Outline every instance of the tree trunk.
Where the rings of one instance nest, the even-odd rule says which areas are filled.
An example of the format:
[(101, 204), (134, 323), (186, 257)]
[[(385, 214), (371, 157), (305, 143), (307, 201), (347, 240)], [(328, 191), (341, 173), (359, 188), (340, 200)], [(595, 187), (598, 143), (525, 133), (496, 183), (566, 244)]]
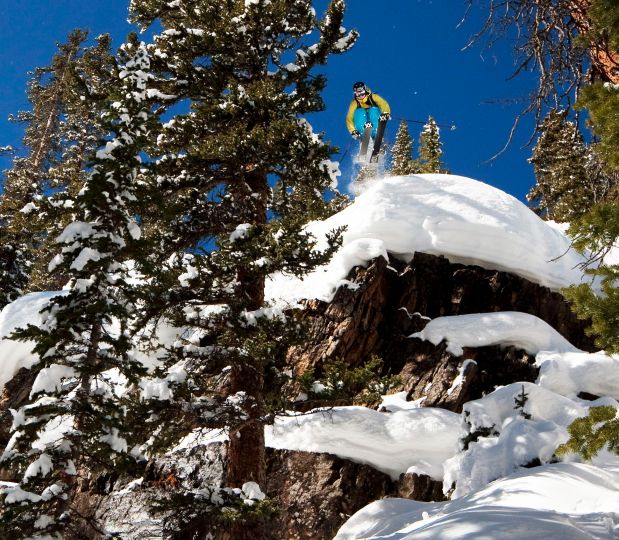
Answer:
[(243, 410), (249, 419), (242, 424), (240, 428), (231, 430), (228, 457), (227, 484), (232, 487), (241, 487), (245, 482), (253, 481), (264, 487), (266, 478), (265, 469), (265, 445), (263, 417), (264, 413), (263, 386), (263, 375), (260, 367), (256, 369), (252, 366), (238, 366), (233, 369), (231, 389), (232, 394), (242, 391), (248, 396)]
[[(263, 390), (264, 382), (263, 367), (259, 359), (233, 366), (231, 374), (230, 387), (231, 396), (242, 391), (247, 396), (242, 407), (247, 419), (238, 427), (232, 427), (230, 434), (226, 482), (229, 487), (242, 487), (244, 483), (251, 481), (256, 482), (264, 491), (266, 479), (265, 441), (264, 434), (264, 416), (265, 410)], [(263, 224), (267, 222), (267, 203), (268, 187), (266, 175), (259, 171), (255, 170), (248, 173), (246, 180), (251, 195), (247, 199), (249, 213), (253, 224)], [(237, 271), (241, 294), (245, 297), (246, 309), (250, 311), (262, 308), (264, 304), (264, 293), (265, 281), (263, 275), (256, 275), (244, 268)], [(229, 534), (230, 540), (259, 540), (266, 537), (265, 526), (262, 522), (232, 524)]]

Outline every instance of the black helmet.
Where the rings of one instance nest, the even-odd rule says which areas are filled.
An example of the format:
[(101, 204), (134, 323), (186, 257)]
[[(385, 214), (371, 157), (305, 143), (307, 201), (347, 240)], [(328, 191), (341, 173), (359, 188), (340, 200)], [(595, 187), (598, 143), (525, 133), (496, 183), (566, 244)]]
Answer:
[(368, 90), (364, 82), (357, 82), (353, 84), (353, 89), (355, 96), (361, 97), (367, 94)]

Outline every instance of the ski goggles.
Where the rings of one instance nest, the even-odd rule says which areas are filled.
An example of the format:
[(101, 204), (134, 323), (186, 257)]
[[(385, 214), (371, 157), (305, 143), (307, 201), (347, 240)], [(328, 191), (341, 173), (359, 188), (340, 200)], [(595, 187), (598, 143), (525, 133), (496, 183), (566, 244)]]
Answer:
[(367, 95), (367, 91), (365, 87), (360, 87), (358, 88), (354, 88), (354, 96), (357, 97), (362, 97), (366, 95)]

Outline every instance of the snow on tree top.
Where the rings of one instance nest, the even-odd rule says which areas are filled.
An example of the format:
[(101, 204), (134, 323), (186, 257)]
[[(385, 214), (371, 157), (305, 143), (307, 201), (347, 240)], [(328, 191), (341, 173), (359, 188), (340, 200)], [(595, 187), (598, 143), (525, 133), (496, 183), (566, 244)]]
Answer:
[(353, 266), (363, 264), (374, 258), (388, 253), (404, 260), (410, 260), (416, 251), (445, 256), (452, 262), (478, 265), (485, 268), (510, 272), (555, 290), (581, 282), (584, 276), (578, 265), (585, 261), (583, 257), (570, 248), (570, 239), (563, 233), (541, 219), (516, 198), (485, 183), (460, 176), (441, 174), (423, 174), (374, 180), (356, 199), (352, 205), (324, 221), (310, 223), (308, 229), (318, 238), (318, 248), (323, 247), (327, 231), (346, 225), (342, 247), (327, 266), (320, 268), (302, 280), (275, 275), (266, 286), (269, 298), (293, 302), (303, 298), (319, 298), (328, 301)]

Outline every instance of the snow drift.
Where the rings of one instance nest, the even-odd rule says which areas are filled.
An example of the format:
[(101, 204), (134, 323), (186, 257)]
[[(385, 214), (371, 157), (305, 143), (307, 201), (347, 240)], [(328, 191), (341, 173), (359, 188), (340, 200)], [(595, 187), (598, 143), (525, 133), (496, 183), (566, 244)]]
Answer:
[(302, 281), (275, 275), (267, 286), (267, 296), (291, 301), (303, 298), (320, 298), (328, 301), (352, 267), (389, 253), (408, 262), (416, 251), (445, 256), (453, 263), (475, 264), (485, 268), (510, 272), (555, 290), (583, 281), (583, 275), (578, 266), (584, 258), (570, 248), (570, 240), (563, 232), (543, 221), (521, 202), (504, 192), (482, 182), (454, 175), (426, 174), (414, 176), (389, 177), (372, 182), (353, 204), (327, 220), (313, 223), (308, 227), (319, 241), (324, 240), (326, 233), (340, 226), (346, 226), (343, 247), (327, 266), (320, 268)]

